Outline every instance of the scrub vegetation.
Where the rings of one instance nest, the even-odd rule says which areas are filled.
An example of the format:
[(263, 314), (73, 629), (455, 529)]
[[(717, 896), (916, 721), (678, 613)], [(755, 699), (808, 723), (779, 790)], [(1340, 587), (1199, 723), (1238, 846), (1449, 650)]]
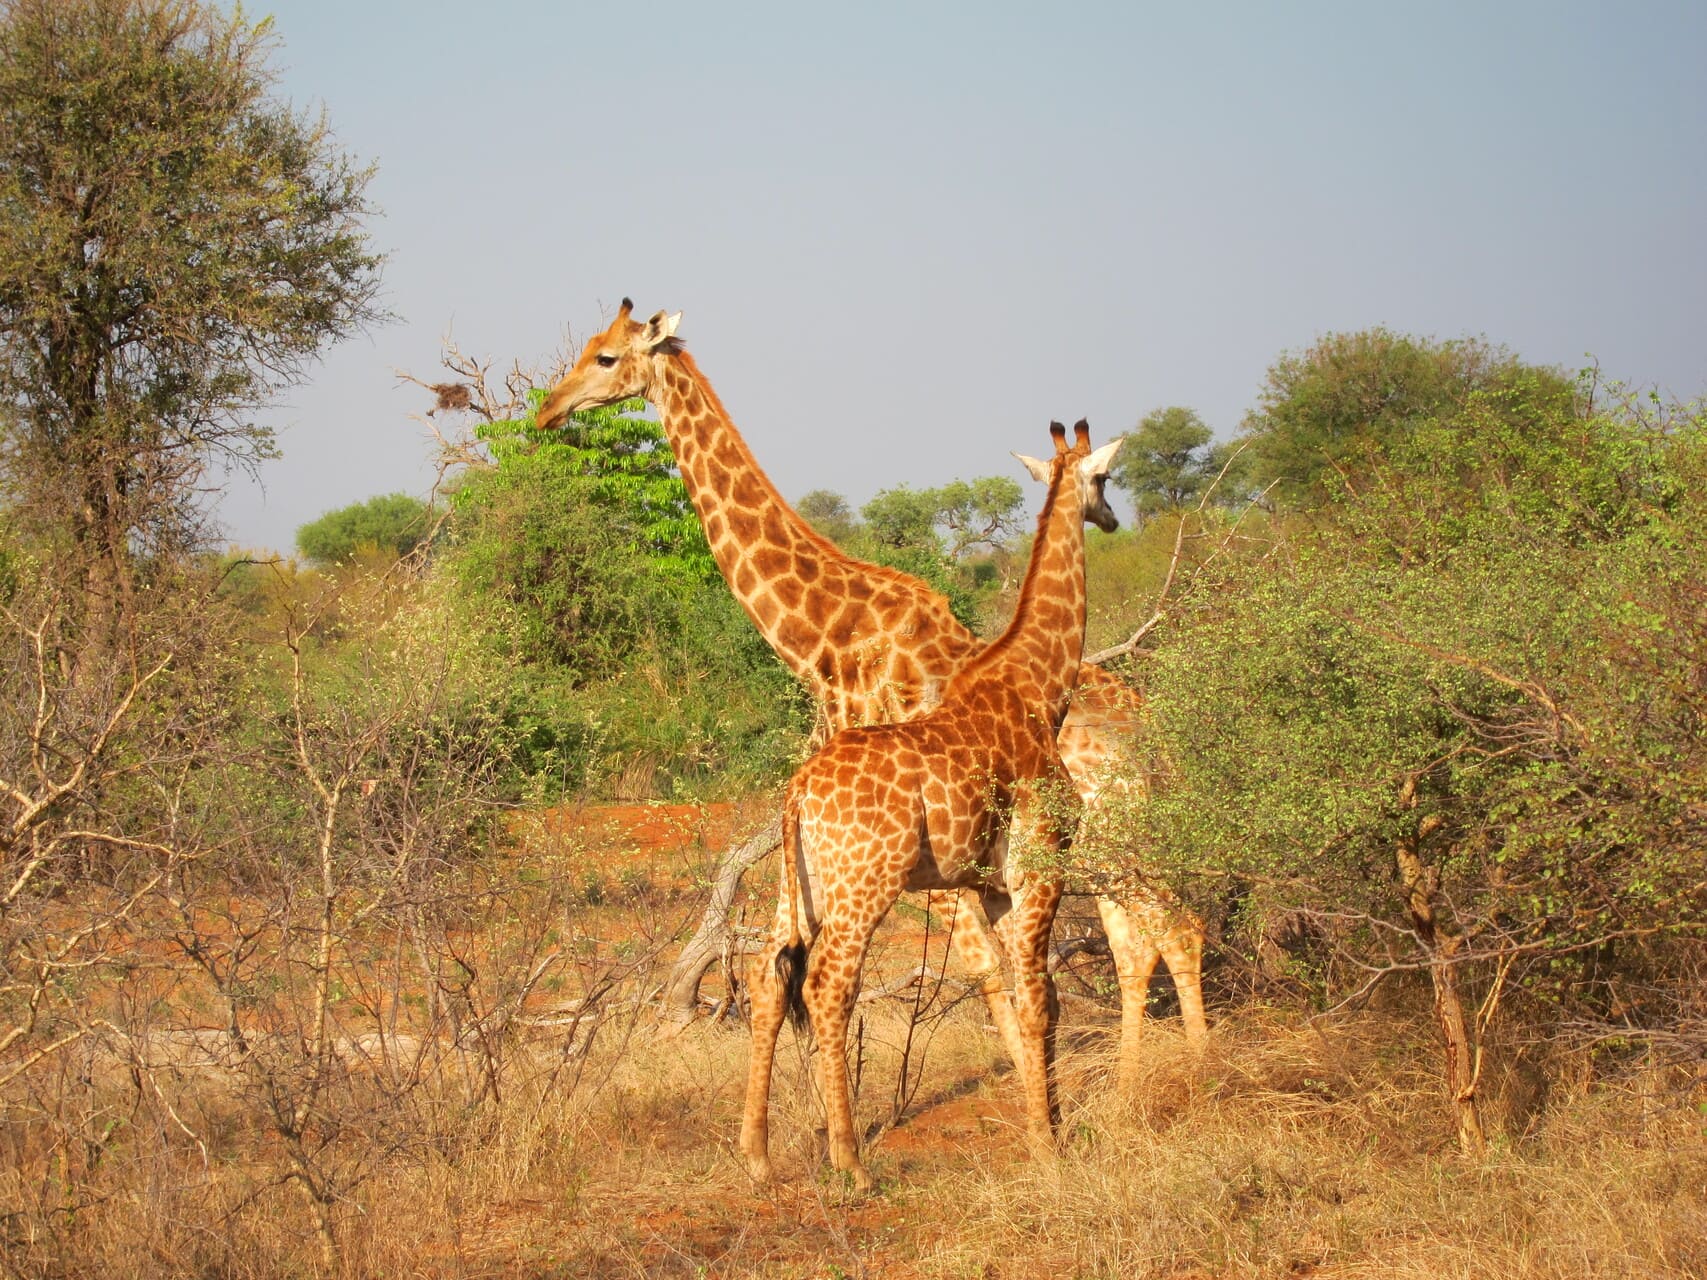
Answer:
[[(813, 709), (726, 592), (659, 431), (636, 403), (581, 414), (555, 434), (532, 423), (551, 366), (504, 375), (454, 349), (430, 390), (445, 472), (434, 501), (385, 494), (304, 527), (298, 560), (219, 548), (204, 506), (219, 466), (257, 466), (274, 448), (254, 416), (333, 343), (380, 320), (364, 166), (270, 89), (268, 22), (165, 0), (5, 0), (0, 35), (0, 1269), (23, 1276), (245, 1276), (1694, 1277), (1707, 1270), (1707, 415), (1583, 373), (1534, 366), (1492, 342), (1372, 331), (1327, 335), (1275, 359), (1246, 419), (1220, 441), (1188, 407), (1137, 407), (1118, 476), (1136, 520), (1118, 535), (1090, 534), (1091, 652), (1145, 696), (1127, 792), (1071, 850), (1078, 891), (1150, 876), (1194, 906), (1209, 927), (1210, 1048), (1187, 1051), (1158, 977), (1141, 1088), (1122, 1098), (1110, 1078), (1118, 994), (1087, 896), (1071, 899), (1056, 932), (1064, 1112), (1059, 1159), (1028, 1159), (1009, 1067), (935, 924), (904, 902), (878, 935), (851, 1064), (878, 1192), (861, 1198), (821, 1171), (806, 1042), (784, 1037), (777, 1080), (778, 1185), (754, 1189), (734, 1152), (747, 1046), (737, 972), (770, 913), (770, 874), (734, 895), (732, 940), (690, 1026), (658, 1023), (658, 997), (726, 850), (764, 826), (813, 737)], [(897, 483), (858, 509), (829, 489), (802, 496), (800, 510), (839, 545), (927, 579), (984, 635), (1000, 629), (1027, 555), (1028, 493), (1004, 475), (918, 490)]]

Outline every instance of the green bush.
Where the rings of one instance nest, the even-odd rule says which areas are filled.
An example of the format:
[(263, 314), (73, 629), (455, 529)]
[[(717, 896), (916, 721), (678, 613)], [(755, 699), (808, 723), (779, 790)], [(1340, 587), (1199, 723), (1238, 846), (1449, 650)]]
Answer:
[(1592, 1019), (1642, 1004), (1612, 976), (1586, 977), (1586, 958), (1653, 974), (1669, 946), (1701, 936), (1707, 915), (1698, 869), (1707, 838), (1707, 613), (1706, 422), (1685, 412), (1661, 428), (1624, 407), (1537, 401), (1522, 384), (1473, 394), (1457, 412), (1414, 422), (1358, 484), (1256, 555), (1227, 558), (1180, 609), (1148, 672), (1158, 782), (1142, 815), (1147, 858), (1210, 911), (1236, 890), (1247, 913), (1303, 912), (1346, 967), (1324, 976), (1324, 995), (1343, 995), (1381, 967), (1404, 966), (1419, 939), (1394, 863), (1406, 848), (1417, 858), (1444, 946), (1481, 1000), (1525, 992), (1536, 1017)]
[(431, 534), (434, 514), (428, 503), (400, 492), (376, 497), (329, 512), (298, 529), (296, 547), (304, 557), (321, 565), (344, 564), (365, 550), (375, 550), (395, 560), (409, 554)]
[(455, 520), (443, 564), (484, 617), (496, 660), (512, 669), (514, 686), (504, 719), (517, 744), (517, 786), (542, 797), (570, 794), (638, 796), (738, 789), (786, 773), (810, 725), (810, 711), (792, 675), (776, 660), (731, 596), (716, 568), (658, 425), (635, 416), (639, 401), (577, 414), (562, 433), (540, 433), (528, 419), (492, 424), (482, 432), (497, 465), (467, 477), (454, 496)]

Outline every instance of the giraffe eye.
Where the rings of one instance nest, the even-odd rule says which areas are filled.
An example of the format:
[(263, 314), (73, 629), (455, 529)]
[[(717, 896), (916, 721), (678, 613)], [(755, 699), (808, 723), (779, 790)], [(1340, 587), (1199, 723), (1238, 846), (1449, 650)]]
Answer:
[(607, 368), (614, 367), (618, 362), (617, 356), (606, 354), (602, 354), (596, 357), (596, 363), (601, 367)]

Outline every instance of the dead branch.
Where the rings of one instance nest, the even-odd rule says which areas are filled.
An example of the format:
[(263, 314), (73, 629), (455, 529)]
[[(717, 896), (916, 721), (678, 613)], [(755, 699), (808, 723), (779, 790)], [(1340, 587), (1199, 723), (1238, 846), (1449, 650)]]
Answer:
[[(1176, 533), (1167, 571), (1150, 617), (1135, 630), (1127, 640), (1086, 656), (1081, 660), (1086, 664), (1100, 666), (1115, 659), (1136, 655), (1144, 638), (1167, 618), (1167, 607), (1182, 558), (1186, 537), (1187, 518), (1182, 514), (1176, 528)], [(1272, 483), (1246, 505), (1223, 536), (1220, 545), (1195, 568), (1193, 578), (1213, 563), (1237, 533), (1238, 527), (1273, 487)], [(1200, 518), (1206, 513), (1208, 502), (1235, 461), (1248, 445), (1247, 441), (1231, 453), (1213, 481), (1205, 490), (1191, 514)]]
[[(573, 337), (566, 329), (560, 344), (543, 362), (529, 366), (516, 359), (501, 375), (494, 373), (494, 360), (470, 355), (447, 333), (442, 341), (440, 364), (451, 378), (422, 378), (400, 368), (393, 371), (400, 383), (411, 383), (434, 394), (434, 406), (411, 416), (425, 427), (436, 442), (437, 474), (432, 493), (443, 493), (451, 476), (462, 471), (490, 469), (492, 461), (471, 420), (487, 424), (524, 418), (529, 410), (529, 393), (537, 387), (549, 386), (560, 380), (572, 362)], [(441, 413), (455, 425), (440, 424)]]
[(699, 987), (705, 973), (719, 961), (731, 936), (730, 914), (743, 875), (781, 844), (781, 815), (771, 817), (761, 829), (742, 842), (730, 846), (719, 865), (709, 901), (697, 931), (683, 949), (665, 985), (660, 1016), (666, 1021), (685, 1022), (692, 1019), (697, 1009)]

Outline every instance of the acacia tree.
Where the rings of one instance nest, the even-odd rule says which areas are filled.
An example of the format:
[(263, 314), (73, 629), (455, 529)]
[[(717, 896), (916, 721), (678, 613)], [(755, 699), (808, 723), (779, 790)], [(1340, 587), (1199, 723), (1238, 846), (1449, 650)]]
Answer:
[(924, 549), (955, 559), (977, 546), (995, 550), (1009, 545), (1024, 533), (1024, 495), (1017, 481), (1005, 476), (988, 476), (968, 481), (956, 480), (943, 487), (919, 490), (905, 484), (881, 490), (861, 508), (866, 529), (878, 547), (903, 550)]
[(1141, 419), (1117, 457), (1112, 479), (1132, 496), (1139, 517), (1189, 506), (1212, 482), (1221, 462), (1211, 463), (1214, 456), (1210, 446), (1212, 431), (1193, 410), (1183, 406), (1171, 406), (1151, 411)]
[(1024, 494), (1017, 481), (1005, 476), (988, 476), (921, 490), (904, 484), (881, 490), (860, 509), (863, 520), (847, 537), (845, 547), (855, 555), (911, 573), (945, 595), (957, 617), (976, 630), (983, 598), (1000, 588), (1004, 565), (1009, 563), (1024, 532)]
[(844, 496), (831, 490), (815, 489), (803, 495), (795, 505), (798, 513), (818, 531), (840, 546), (846, 544), (854, 535), (859, 526), (858, 520)]
[(321, 517), (297, 529), (297, 549), (306, 557), (323, 565), (343, 563), (368, 547), (394, 558), (403, 558), (431, 537), (435, 513), (429, 504), (406, 493), (394, 492), (326, 512)]
[(271, 24), (188, 0), (3, 0), (0, 4), (0, 472), (31, 539), (74, 550), (85, 632), (99, 637), (129, 608), (141, 559), (195, 545), (204, 536), (200, 479), (211, 461), (249, 468), (273, 453), (272, 436), (253, 413), (301, 375), (322, 347), (379, 318), (374, 303), (380, 263), (362, 229), (370, 172), (338, 148), (324, 119), (299, 113), (271, 96)]

